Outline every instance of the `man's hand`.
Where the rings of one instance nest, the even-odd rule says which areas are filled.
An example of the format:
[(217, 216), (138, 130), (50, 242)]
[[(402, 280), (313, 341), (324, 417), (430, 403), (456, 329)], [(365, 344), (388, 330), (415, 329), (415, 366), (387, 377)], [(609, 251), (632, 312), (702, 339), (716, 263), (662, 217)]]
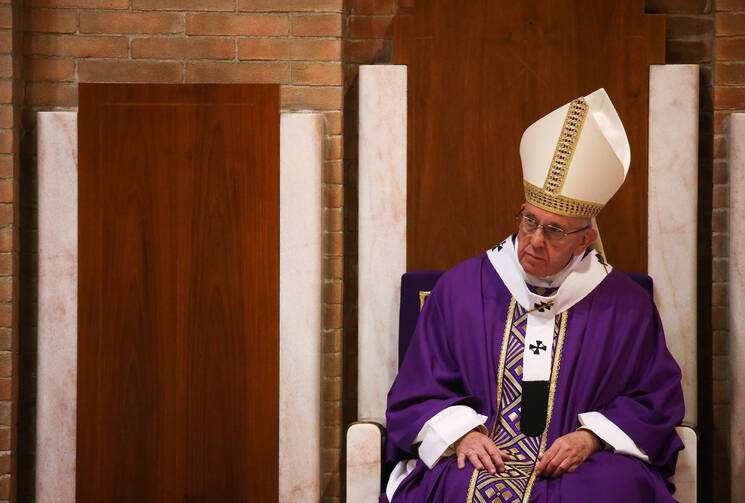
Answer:
[(571, 473), (594, 452), (601, 450), (602, 445), (598, 437), (593, 433), (587, 430), (578, 430), (556, 439), (551, 446), (543, 455), (539, 456), (539, 463), (536, 469), (537, 474), (549, 478), (557, 478), (566, 473)]
[(466, 434), (456, 443), (455, 448), (457, 456), (457, 467), (462, 470), (465, 466), (465, 461), (467, 457), (473, 466), (480, 470), (487, 469), (492, 475), (498, 471), (503, 472), (505, 469), (504, 461), (509, 460), (510, 456), (500, 450), (495, 444), (491, 438), (478, 431), (474, 430)]

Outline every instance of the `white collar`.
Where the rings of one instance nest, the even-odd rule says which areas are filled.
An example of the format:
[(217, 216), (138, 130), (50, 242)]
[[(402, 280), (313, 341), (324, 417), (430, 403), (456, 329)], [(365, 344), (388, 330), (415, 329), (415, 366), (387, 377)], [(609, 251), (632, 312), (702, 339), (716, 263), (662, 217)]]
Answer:
[(508, 289), (519, 304), (529, 311), (542, 302), (551, 302), (552, 309), (548, 310), (551, 315), (556, 315), (570, 308), (591, 292), (610, 272), (612, 268), (609, 264), (601, 262), (599, 254), (592, 251), (576, 258), (559, 274), (564, 277), (560, 279), (558, 273), (553, 280), (553, 284), (557, 285), (557, 279), (560, 287), (552, 296), (546, 297), (535, 294), (528, 289), (526, 282), (526, 273), (520, 264), (517, 255), (517, 248), (510, 236), (499, 244), (487, 252), (488, 258)]

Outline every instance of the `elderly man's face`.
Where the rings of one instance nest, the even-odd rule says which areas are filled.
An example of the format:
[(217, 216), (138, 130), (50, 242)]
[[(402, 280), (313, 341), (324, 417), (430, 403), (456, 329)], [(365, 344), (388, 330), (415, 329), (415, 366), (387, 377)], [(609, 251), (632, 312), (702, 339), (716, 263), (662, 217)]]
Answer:
[[(574, 256), (582, 254), (585, 250), (597, 237), (597, 232), (591, 228), (572, 234), (567, 235), (562, 241), (546, 241), (543, 228), (531, 233), (524, 232), (521, 225), (518, 232), (518, 258), (520, 263), (525, 271), (535, 276), (542, 277), (553, 276), (564, 268)], [(586, 226), (586, 220), (579, 218), (558, 215), (536, 207), (528, 203), (524, 203), (522, 207), (522, 214), (531, 218), (541, 225), (552, 225), (560, 227), (569, 232), (573, 232)]]

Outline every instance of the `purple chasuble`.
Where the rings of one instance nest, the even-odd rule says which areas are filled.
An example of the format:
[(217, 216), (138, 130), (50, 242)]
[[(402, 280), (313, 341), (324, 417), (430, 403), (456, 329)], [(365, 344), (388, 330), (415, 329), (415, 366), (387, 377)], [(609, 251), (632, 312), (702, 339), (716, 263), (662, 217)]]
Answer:
[[(649, 295), (623, 273), (613, 271), (588, 295), (557, 319), (546, 429), (541, 436), (525, 437), (519, 430), (519, 405), (525, 310), (515, 302), (484, 253), (457, 266), (443, 275), (425, 303), (409, 348), (388, 397), (387, 423), (388, 435), (387, 456), (390, 461), (417, 458), (413, 442), (426, 421), (450, 405), (467, 405), (489, 418), (486, 425), (497, 445), (512, 454), (505, 473), (493, 476), (477, 470), (467, 461), (464, 470), (458, 470), (454, 455), (440, 460), (430, 471), (421, 460), (396, 490), (392, 503), (513, 502), (660, 502), (674, 501), (664, 479), (673, 474), (678, 452), (683, 446), (674, 430), (684, 413), (680, 369), (668, 351), (657, 311)], [(547, 450), (555, 439), (579, 428), (578, 414), (597, 410), (619, 427), (649, 456), (650, 464), (633, 457), (602, 451), (593, 454), (574, 471), (552, 480), (534, 475), (537, 455)]]

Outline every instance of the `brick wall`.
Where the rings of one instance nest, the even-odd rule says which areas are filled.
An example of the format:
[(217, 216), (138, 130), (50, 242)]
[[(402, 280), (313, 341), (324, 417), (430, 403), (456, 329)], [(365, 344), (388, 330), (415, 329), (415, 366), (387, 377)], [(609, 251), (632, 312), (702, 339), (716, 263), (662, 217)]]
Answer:
[[(25, 92), (22, 148), (24, 177), (20, 199), (21, 210), (22, 288), (21, 342), (20, 459), (19, 500), (32, 502), (34, 465), (33, 458), (35, 381), (36, 231), (35, 114), (43, 110), (66, 110), (77, 106), (77, 82), (228, 82), (281, 84), (281, 111), (322, 111), (326, 120), (324, 181), (324, 295), (323, 376), (322, 501), (339, 502), (341, 488), (339, 471), (341, 444), (341, 307), (343, 287), (342, 226), (343, 199), (342, 138), (343, 81), (342, 58), (343, 0), (25, 0), (22, 23), (24, 44), (13, 51), (23, 62)], [(14, 175), (10, 121), (4, 106), (0, 115), (0, 179), (0, 265), (0, 473), (8, 472), (2, 453), (9, 448), (2, 425), (12, 424), (5, 407), (10, 396), (1, 378), (11, 371), (3, 358), (10, 345), (3, 330), (10, 326), (5, 281), (11, 272), (5, 254), (17, 240), (10, 239), (12, 219), (5, 214), (4, 201), (14, 201), (4, 183)], [(9, 104), (10, 56), (0, 56), (0, 98)], [(0, 30), (9, 27), (7, 0), (0, 0)], [(0, 500), (8, 495), (0, 475)]]
[(19, 148), (20, 102), (22, 98), (21, 79), (21, 60), (17, 50), (21, 39), (20, 9), (16, 1), (5, 0), (0, 3), (0, 501), (9, 501), (15, 499), (16, 481), (16, 450), (17, 382), (17, 364), (18, 274), (17, 177), (19, 170)]
[(745, 0), (715, 0), (714, 77), (714, 137), (713, 216), (712, 221), (713, 241), (712, 252), (713, 256), (712, 321), (714, 332), (713, 360), (714, 440), (714, 474), (721, 473), (721, 482), (715, 477), (715, 493), (716, 500), (727, 501), (730, 497), (730, 477), (737, 475), (730, 472), (729, 441), (730, 437), (729, 408), (731, 393), (729, 376), (728, 287), (728, 232), (729, 180), (727, 138), (728, 119), (730, 112), (745, 112)]

